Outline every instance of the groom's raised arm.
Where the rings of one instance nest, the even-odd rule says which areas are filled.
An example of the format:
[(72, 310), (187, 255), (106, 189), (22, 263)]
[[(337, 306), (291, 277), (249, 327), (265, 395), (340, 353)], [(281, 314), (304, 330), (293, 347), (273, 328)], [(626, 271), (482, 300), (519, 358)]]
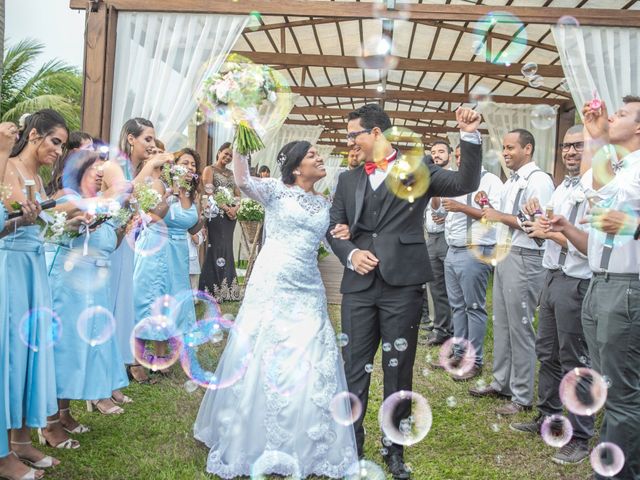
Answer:
[(345, 203), (345, 182), (343, 177), (346, 172), (339, 176), (335, 194), (333, 200), (332, 206), (330, 210), (330, 225), (326, 237), (328, 243), (333, 251), (345, 267), (347, 266), (347, 260), (350, 253), (357, 248), (350, 240), (342, 240), (333, 237), (331, 233), (337, 224), (349, 224)]

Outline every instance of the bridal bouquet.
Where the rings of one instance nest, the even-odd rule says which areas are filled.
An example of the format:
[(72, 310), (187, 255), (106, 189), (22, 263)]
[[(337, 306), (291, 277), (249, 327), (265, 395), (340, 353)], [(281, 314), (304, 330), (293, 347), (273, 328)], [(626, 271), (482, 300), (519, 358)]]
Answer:
[(236, 201), (231, 190), (226, 187), (219, 187), (216, 192), (214, 196), (215, 201), (218, 207), (222, 207), (226, 205), (231, 205), (231, 206), (235, 205)]
[(203, 84), (203, 89), (200, 96), (201, 111), (206, 115), (222, 118), (232, 123), (236, 128), (236, 135), (234, 141), (236, 150), (243, 156), (260, 150), (265, 147), (258, 131), (263, 130), (257, 122), (258, 108), (266, 101), (273, 103), (277, 101), (277, 92), (282, 90), (286, 87), (283, 81), (269, 66), (253, 64), (239, 55), (231, 53), (219, 72), (206, 79)]
[(147, 213), (155, 209), (162, 200), (162, 196), (148, 184), (136, 184), (134, 188), (133, 196), (130, 201), (130, 203), (135, 203), (140, 211)]
[[(175, 190), (184, 190), (188, 192), (192, 189), (192, 182), (187, 178), (188, 170), (184, 165), (171, 165), (167, 163), (163, 166), (162, 173), (162, 178), (166, 184)], [(197, 175), (193, 174), (192, 178), (197, 179)], [(174, 191), (174, 195), (179, 192)]]
[(251, 199), (247, 198), (243, 198), (240, 202), (240, 204), (237, 215), (237, 219), (240, 221), (256, 221), (260, 222), (264, 221), (265, 213), (264, 207), (259, 203)]

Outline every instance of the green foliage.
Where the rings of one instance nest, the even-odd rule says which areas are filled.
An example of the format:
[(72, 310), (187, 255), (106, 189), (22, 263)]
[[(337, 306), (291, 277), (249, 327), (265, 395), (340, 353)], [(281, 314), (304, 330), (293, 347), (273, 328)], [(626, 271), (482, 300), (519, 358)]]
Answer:
[(2, 97), (0, 103), (1, 120), (17, 122), (23, 114), (37, 111), (44, 108), (50, 108), (59, 112), (65, 119), (70, 130), (76, 130), (80, 128), (82, 90), (82, 77), (77, 69), (59, 60), (52, 60), (47, 62), (39, 68), (35, 68), (37, 57), (44, 51), (44, 45), (32, 39), (25, 39), (7, 49), (4, 59), (4, 69), (1, 81)]

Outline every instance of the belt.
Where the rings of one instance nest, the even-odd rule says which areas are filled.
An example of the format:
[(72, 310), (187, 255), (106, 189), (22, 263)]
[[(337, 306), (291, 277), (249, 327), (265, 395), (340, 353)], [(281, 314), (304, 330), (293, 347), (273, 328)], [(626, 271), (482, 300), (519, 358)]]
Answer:
[[(60, 246), (60, 252), (64, 254), (68, 258), (75, 262), (79, 262), (91, 265), (95, 265), (97, 267), (111, 267), (111, 261), (107, 259), (103, 258), (98, 258), (88, 255), (81, 255), (77, 254), (72, 250), (66, 247)], [(56, 251), (56, 256), (58, 253)]]
[(514, 246), (515, 247), (511, 247), (511, 252), (519, 255), (538, 256), (542, 257), (544, 254), (544, 250), (531, 249), (522, 247), (518, 247)]
[(620, 273), (598, 272), (594, 272), (593, 275), (594, 278), (603, 278), (606, 280), (610, 279), (617, 280), (633, 280), (640, 281), (639, 273)]
[(188, 238), (186, 234), (177, 233), (173, 233), (154, 228), (149, 228), (145, 230), (172, 240), (185, 240)]
[(29, 245), (29, 243), (23, 242), (18, 241), (20, 240), (12, 241), (10, 239), (11, 245), (8, 245), (7, 242), (0, 243), (0, 250), (13, 251), (41, 254), (44, 252), (44, 247), (42, 244), (38, 245)]

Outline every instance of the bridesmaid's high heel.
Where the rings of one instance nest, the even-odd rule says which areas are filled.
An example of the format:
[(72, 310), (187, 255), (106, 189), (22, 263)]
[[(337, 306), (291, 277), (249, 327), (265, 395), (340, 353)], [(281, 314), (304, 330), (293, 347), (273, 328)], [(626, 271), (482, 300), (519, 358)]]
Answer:
[[(37, 432), (40, 445), (45, 446), (49, 446), (53, 448), (60, 449), (77, 449), (80, 447), (80, 443), (76, 440), (69, 438), (63, 441), (56, 445), (51, 444), (46, 438), (43, 433), (43, 429), (38, 428)], [(51, 424), (60, 423), (60, 419), (57, 419), (53, 421), (47, 421), (47, 424)], [(33, 464), (34, 467), (39, 468), (47, 468), (46, 466)]]
[[(70, 434), (80, 434), (87, 433), (91, 431), (90, 428), (82, 424), (78, 423), (78, 424), (75, 428), (71, 430), (66, 428), (67, 427), (63, 427), (66, 432)], [(65, 408), (67, 409), (61, 409), (58, 411), (63, 412), (68, 412), (70, 408)]]
[[(44, 471), (35, 469), (30, 467), (29, 471), (20, 477), (16, 477), (6, 476), (0, 475), (0, 479), (5, 480), (40, 480), (44, 475)], [(9, 452), (12, 454), (20, 461), (25, 461), (19, 457), (15, 452)], [(14, 443), (20, 443), (18, 442), (11, 442)]]
[(95, 408), (97, 410), (102, 414), (105, 415), (119, 415), (124, 413), (124, 409), (116, 405), (111, 406), (113, 407), (108, 408), (102, 407), (99, 400), (97, 401), (86, 401), (87, 407), (87, 412), (93, 412)]

